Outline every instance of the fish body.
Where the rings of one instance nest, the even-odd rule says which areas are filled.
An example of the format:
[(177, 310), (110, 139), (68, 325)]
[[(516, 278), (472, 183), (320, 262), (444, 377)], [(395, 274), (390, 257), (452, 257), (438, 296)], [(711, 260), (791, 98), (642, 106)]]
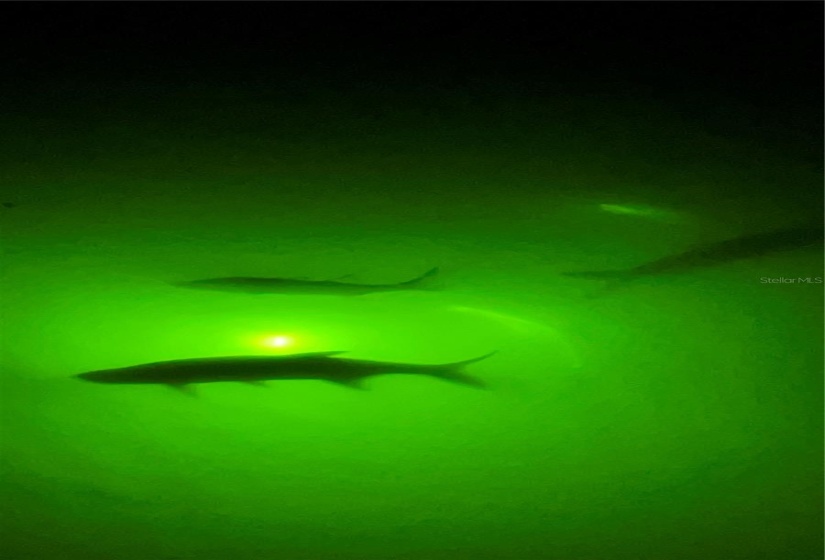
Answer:
[(271, 380), (317, 379), (354, 387), (367, 378), (384, 374), (414, 374), (425, 375), (482, 388), (484, 383), (460, 371), (463, 367), (490, 357), (494, 352), (469, 360), (443, 364), (415, 364), (351, 359), (338, 357), (342, 352), (319, 352), (279, 356), (260, 355), (199, 358), (166, 361), (81, 373), (74, 377), (86, 381), (108, 384), (161, 384), (179, 388), (194, 384), (224, 382), (236, 382), (257, 384)]
[(416, 278), (403, 282), (391, 284), (361, 284), (328, 280), (310, 280), (268, 277), (230, 277), (210, 278), (176, 283), (172, 285), (185, 288), (238, 292), (253, 294), (331, 295), (348, 295), (352, 296), (378, 292), (423, 289), (427, 281), (437, 275), (438, 271), (437, 266)]
[(676, 274), (703, 268), (721, 265), (731, 262), (794, 250), (819, 246), (823, 245), (823, 227), (800, 227), (752, 234), (700, 246), (682, 253), (665, 257), (627, 269), (565, 272), (561, 274), (571, 277), (616, 280), (623, 280), (665, 274)]

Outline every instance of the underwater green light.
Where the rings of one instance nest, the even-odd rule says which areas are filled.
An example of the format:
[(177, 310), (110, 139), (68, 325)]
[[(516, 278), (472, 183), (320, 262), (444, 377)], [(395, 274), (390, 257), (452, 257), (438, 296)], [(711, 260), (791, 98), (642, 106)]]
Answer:
[(263, 340), (263, 345), (267, 347), (274, 348), (280, 348), (278, 349), (294, 346), (295, 340), (293, 337), (285, 335), (277, 335), (273, 336), (269, 336)]
[(602, 211), (610, 214), (637, 217), (657, 221), (677, 224), (685, 222), (686, 217), (679, 213), (667, 209), (655, 207), (643, 204), (598, 204), (598, 208)]

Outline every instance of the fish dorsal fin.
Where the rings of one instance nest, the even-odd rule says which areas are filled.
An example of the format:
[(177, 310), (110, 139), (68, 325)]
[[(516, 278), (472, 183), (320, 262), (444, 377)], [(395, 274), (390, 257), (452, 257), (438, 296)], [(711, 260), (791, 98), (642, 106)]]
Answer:
[(346, 351), (326, 351), (324, 352), (316, 352), (293, 354), (289, 354), (281, 356), (286, 359), (315, 358), (331, 357), (348, 352)]

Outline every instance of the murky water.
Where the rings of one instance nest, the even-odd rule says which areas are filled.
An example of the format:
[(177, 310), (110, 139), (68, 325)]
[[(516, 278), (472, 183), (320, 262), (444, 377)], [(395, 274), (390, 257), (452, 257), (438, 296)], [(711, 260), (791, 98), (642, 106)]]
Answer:
[[(130, 80), (98, 88), (91, 80), (29, 99), (25, 108), (6, 115), (3, 227), (2, 439), (7, 508), (3, 541), (14, 560), (66, 559), (509, 560), (814, 559), (820, 551), (821, 476), (822, 256), (819, 249), (782, 252), (610, 289), (599, 283), (560, 275), (576, 269), (625, 268), (717, 240), (817, 219), (819, 174), (787, 147), (770, 146), (729, 123), (749, 116), (733, 99), (726, 116), (692, 117), (676, 97), (664, 101), (641, 93), (595, 97), (575, 93), (534, 94), (496, 84), (439, 90), (422, 84), (376, 91), (367, 83), (328, 85), (299, 81), (283, 91), (266, 82), (186, 85), (171, 80), (136, 89)], [(431, 364), (460, 361), (497, 350), (494, 356), (465, 368), (485, 389), (424, 375), (387, 374), (369, 378), (363, 391), (319, 380), (273, 380), (264, 387), (238, 383), (202, 383), (189, 394), (160, 385), (105, 385), (73, 379), (80, 372), (185, 358), (334, 351), (355, 359)], [(237, 293), (181, 289), (172, 283), (209, 277), (262, 276), (384, 284), (406, 281), (437, 265), (440, 275), (424, 288), (352, 297)]]

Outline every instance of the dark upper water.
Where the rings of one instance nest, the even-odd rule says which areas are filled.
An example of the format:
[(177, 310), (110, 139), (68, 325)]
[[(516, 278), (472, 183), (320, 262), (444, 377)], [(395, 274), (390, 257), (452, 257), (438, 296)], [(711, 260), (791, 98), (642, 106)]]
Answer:
[[(396, 560), (814, 560), (822, 557), (822, 248), (791, 247), (619, 286), (561, 274), (568, 271), (630, 268), (717, 241), (822, 220), (821, 4), (583, 4), (414, 3), (268, 4), (185, 4), (169, 7), (129, 4), (28, 7), (7, 29), (0, 121), (2, 276), (3, 549), (11, 560)], [(174, 359), (341, 350), (353, 358), (434, 365), (499, 352), (466, 368), (486, 389), (425, 375), (389, 374), (368, 378), (362, 391), (321, 380), (275, 380), (263, 386), (215, 382), (178, 391), (159, 385), (104, 385), (72, 378), (77, 373)], [(401, 283), (438, 265), (440, 273), (419, 289), (356, 296), (272, 294), (183, 289), (174, 283), (214, 277), (274, 277), (379, 284)]]

